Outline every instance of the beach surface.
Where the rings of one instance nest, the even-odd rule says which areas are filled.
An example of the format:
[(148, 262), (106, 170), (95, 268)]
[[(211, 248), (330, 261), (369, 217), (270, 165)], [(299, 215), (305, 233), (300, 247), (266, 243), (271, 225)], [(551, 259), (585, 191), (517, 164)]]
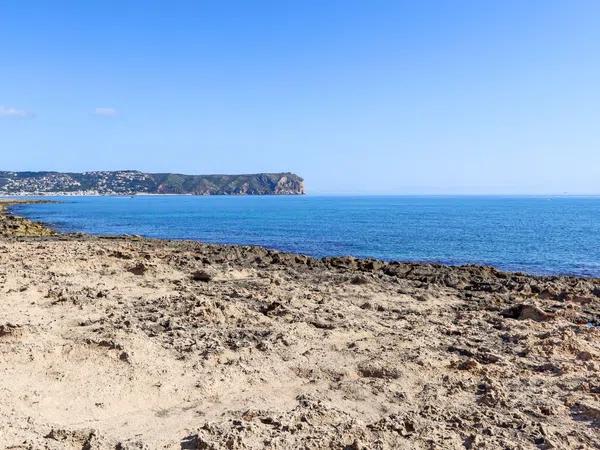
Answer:
[(211, 245), (194, 242), (57, 234), (42, 225), (9, 215), (4, 204), (0, 206), (0, 449), (240, 449), (575, 449), (600, 448), (600, 279), (526, 276), (478, 266), (458, 267), (396, 263), (340, 257), (321, 260), (254, 247)]

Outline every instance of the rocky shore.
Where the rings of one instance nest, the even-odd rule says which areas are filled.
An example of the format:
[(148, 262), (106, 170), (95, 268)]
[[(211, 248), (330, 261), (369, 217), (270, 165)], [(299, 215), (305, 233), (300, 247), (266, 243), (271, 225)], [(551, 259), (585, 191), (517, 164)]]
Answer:
[(317, 259), (259, 248), (142, 239), (60, 235), (39, 224), (7, 214), (6, 204), (0, 206), (0, 448), (23, 449), (441, 449), (600, 449), (600, 279), (527, 276), (478, 266), (454, 267), (340, 258)]
[(48, 227), (11, 214), (6, 211), (10, 206), (26, 203), (36, 203), (35, 201), (25, 200), (16, 200), (6, 201), (0, 200), (0, 237), (50, 236), (57, 234)]

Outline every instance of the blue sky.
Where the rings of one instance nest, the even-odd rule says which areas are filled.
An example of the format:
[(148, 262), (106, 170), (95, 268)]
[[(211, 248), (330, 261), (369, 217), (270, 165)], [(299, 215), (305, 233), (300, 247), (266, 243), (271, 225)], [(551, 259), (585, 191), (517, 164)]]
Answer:
[(467, 1), (298, 0), (256, 1), (0, 1), (0, 170), (46, 170), (75, 171), (134, 168), (146, 171), (196, 173), (245, 173), (289, 170), (303, 175), (310, 193), (475, 193), (545, 193), (600, 194), (600, 2), (591, 0)]

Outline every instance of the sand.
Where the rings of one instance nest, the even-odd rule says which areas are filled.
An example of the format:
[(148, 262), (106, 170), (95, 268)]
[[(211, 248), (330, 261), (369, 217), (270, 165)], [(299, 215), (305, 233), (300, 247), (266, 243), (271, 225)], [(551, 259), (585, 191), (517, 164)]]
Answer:
[(104, 238), (35, 232), (41, 225), (12, 228), (2, 225), (19, 219), (0, 216), (0, 449), (440, 449), (600, 449), (600, 280), (559, 277), (544, 278), (505, 273), (487, 267), (452, 267), (338, 258), (320, 260), (253, 247), (223, 246), (132, 238)]

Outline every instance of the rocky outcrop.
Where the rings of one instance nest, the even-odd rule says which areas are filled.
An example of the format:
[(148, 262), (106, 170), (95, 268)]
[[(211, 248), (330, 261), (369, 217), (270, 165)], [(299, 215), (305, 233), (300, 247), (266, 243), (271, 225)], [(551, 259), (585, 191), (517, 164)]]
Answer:
[(21, 217), (15, 216), (7, 212), (8, 207), (21, 203), (39, 203), (34, 201), (26, 201), (22, 202), (16, 201), (0, 201), (0, 236), (8, 237), (45, 236), (50, 236), (55, 235), (55, 232), (51, 229), (39, 223), (31, 221)]

